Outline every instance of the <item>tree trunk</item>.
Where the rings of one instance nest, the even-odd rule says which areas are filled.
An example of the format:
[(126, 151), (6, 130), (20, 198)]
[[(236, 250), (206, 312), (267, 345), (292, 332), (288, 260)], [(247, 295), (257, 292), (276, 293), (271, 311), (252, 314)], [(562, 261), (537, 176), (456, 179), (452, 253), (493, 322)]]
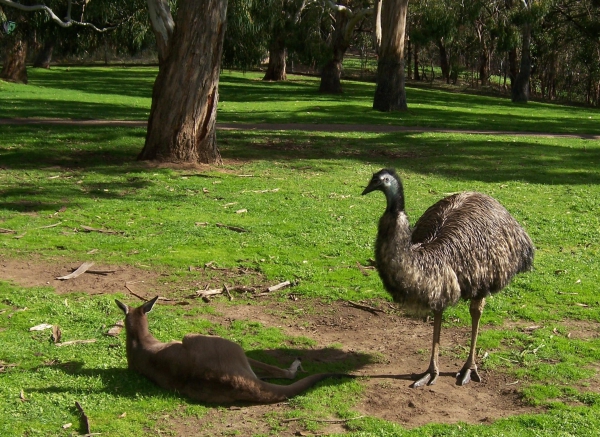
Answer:
[(419, 57), (419, 46), (415, 44), (413, 53), (414, 59), (414, 80), (416, 81), (420, 81), (419, 64), (420, 66)]
[(516, 78), (515, 83), (512, 89), (512, 101), (516, 103), (527, 103), (529, 98), (529, 82), (531, 71), (530, 44), (531, 36), (531, 27), (528, 23), (523, 25), (522, 34), (522, 44), (521, 63), (519, 72)]
[(0, 73), (0, 79), (11, 82), (24, 83), (25, 85), (28, 81), (26, 66), (27, 42), (20, 32), (16, 32), (10, 39), (6, 45), (3, 67)]
[(149, 15), (152, 29), (156, 39), (158, 53), (159, 67), (162, 66), (168, 55), (169, 48), (175, 25), (172, 16), (168, 0), (147, 0)]
[(479, 62), (479, 79), (482, 86), (484, 86), (488, 83), (490, 74), (489, 71), (489, 66), (490, 62), (489, 53), (486, 45), (483, 45), (480, 53)]
[(38, 53), (34, 61), (33, 66), (35, 68), (43, 68), (47, 69), (50, 67), (50, 63), (52, 59), (53, 50), (55, 45), (55, 39), (48, 39), (44, 44), (41, 49)]
[(373, 32), (373, 46), (376, 53), (378, 57), (380, 53), (381, 41), (382, 37), (381, 22), (381, 18), (382, 0), (375, 0), (373, 17), (374, 21)]
[(445, 79), (447, 84), (451, 83), (450, 82), (450, 67), (449, 63), (446, 49), (442, 40), (440, 38), (437, 42), (440, 58), (440, 65), (442, 73), (442, 77)]
[(222, 162), (217, 146), (215, 128), (218, 98), (218, 84), (226, 21), (227, 0), (180, 0), (174, 32), (168, 44), (168, 56), (161, 67), (153, 88), (152, 101), (145, 146), (137, 158), (141, 160), (158, 160), (164, 162), (181, 162), (218, 164)]
[(286, 61), (287, 51), (285, 45), (285, 39), (282, 33), (281, 35), (275, 35), (273, 40), (270, 45), (269, 50), (269, 63), (263, 80), (268, 81), (284, 81), (287, 79), (286, 74)]
[(511, 90), (513, 89), (516, 82), (517, 74), (518, 76), (517, 57), (517, 50), (518, 49), (514, 48), (508, 52), (509, 72), (509, 78), (511, 82)]
[(323, 68), (321, 75), (320, 92), (325, 93), (337, 94), (342, 93), (341, 80), (343, 58), (349, 46), (350, 41), (346, 37), (348, 31), (347, 27), (349, 23), (349, 17), (346, 10), (338, 10), (335, 15), (335, 28), (332, 37), (332, 57)]
[(378, 61), (377, 80), (377, 86), (374, 97), (373, 108), (377, 110), (386, 112), (407, 110), (405, 87), (404, 58), (404, 49), (407, 9), (408, 9), (408, 0), (385, 0), (382, 7), (382, 35), (381, 54)]

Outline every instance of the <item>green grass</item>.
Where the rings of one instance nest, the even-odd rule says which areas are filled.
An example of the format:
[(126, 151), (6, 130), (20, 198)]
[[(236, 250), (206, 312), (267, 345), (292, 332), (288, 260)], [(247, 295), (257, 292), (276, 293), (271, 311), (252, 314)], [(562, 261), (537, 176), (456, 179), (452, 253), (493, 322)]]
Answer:
[[(375, 84), (343, 80), (344, 94), (331, 96), (318, 93), (319, 78), (290, 75), (290, 81), (278, 83), (262, 82), (262, 74), (250, 72), (244, 73), (225, 71), (220, 78), (218, 122), (255, 123), (267, 122), (369, 124), (460, 129), (566, 133), (571, 134), (600, 134), (600, 113), (592, 109), (533, 102), (523, 105), (514, 105), (507, 99), (473, 95), (467, 95), (423, 88), (407, 88), (408, 113), (382, 113), (371, 110)], [(152, 85), (157, 73), (156, 68), (144, 67), (118, 68), (58, 67), (49, 70), (29, 69), (29, 86), (0, 82), (0, 118), (13, 117), (51, 117), (85, 119), (108, 119), (146, 120), (149, 113)]]
[[(590, 436), (599, 434), (600, 397), (585, 387), (596, 375), (600, 346), (597, 336), (569, 338), (573, 323), (586, 323), (597, 332), (600, 313), (597, 285), (600, 281), (600, 144), (585, 139), (433, 133), (335, 133), (292, 131), (218, 131), (218, 141), (227, 165), (205, 171), (152, 167), (134, 160), (144, 143), (144, 128), (41, 126), (3, 126), (0, 147), (0, 228), (15, 230), (16, 234), (0, 234), (0, 248), (6, 257), (55, 259), (129, 265), (166, 272), (175, 284), (196, 278), (187, 267), (213, 261), (223, 267), (247, 266), (265, 275), (269, 281), (294, 280), (293, 292), (307, 299), (388, 299), (376, 275), (364, 277), (355, 265), (371, 258), (377, 222), (385, 204), (382, 195), (360, 196), (372, 173), (385, 166), (396, 167), (404, 179), (408, 214), (414, 222), (427, 207), (448, 193), (474, 189), (497, 197), (528, 230), (537, 248), (534, 272), (517, 277), (504, 292), (488, 300), (478, 347), (489, 354), (482, 367), (514, 375), (525, 401), (549, 409), (541, 414), (506, 418), (489, 425), (429, 425), (409, 432), (397, 424), (368, 417), (349, 422), (352, 436), (408, 435)], [(49, 289), (25, 289), (0, 282), (0, 361), (20, 364), (1, 374), (0, 435), (71, 435), (61, 425), (78, 422), (73, 401), (79, 401), (94, 419), (94, 431), (123, 436), (141, 434), (163, 413), (183, 410), (202, 417), (211, 407), (189, 403), (157, 389), (125, 370), (123, 344), (102, 335), (102, 329), (120, 316), (111, 296), (56, 295)], [(219, 122), (329, 122), (575, 133), (599, 133), (598, 110), (543, 104), (513, 105), (508, 101), (429, 90), (408, 89), (410, 112), (401, 114), (379, 114), (369, 110), (374, 85), (349, 81), (345, 96), (320, 96), (314, 78), (298, 78), (283, 84), (263, 83), (258, 75), (227, 72), (222, 77)], [(0, 117), (46, 116), (145, 119), (155, 70), (145, 68), (115, 69), (56, 68), (49, 71), (30, 71), (31, 86), (0, 83)], [(240, 321), (227, 328), (184, 315), (199, 309), (162, 308), (153, 314), (152, 330), (162, 339), (180, 338), (184, 332), (214, 332), (233, 339), (258, 356), (266, 349), (312, 348), (310, 339), (289, 339), (278, 329)], [(324, 385), (293, 401), (294, 412), (310, 430), (318, 427), (314, 420), (323, 417), (355, 417), (352, 409), (360, 397), (360, 381)], [(28, 328), (42, 322), (59, 323), (69, 339), (97, 337), (97, 343), (56, 349), (44, 334), (30, 334)], [(445, 312), (445, 324), (468, 325), (468, 306), (461, 304)], [(81, 225), (113, 230), (118, 234), (86, 233)], [(241, 234), (215, 226), (217, 222), (249, 230)], [(530, 333), (516, 326), (541, 325)], [(28, 401), (19, 400), (21, 389)], [(127, 420), (117, 418), (127, 411)]]

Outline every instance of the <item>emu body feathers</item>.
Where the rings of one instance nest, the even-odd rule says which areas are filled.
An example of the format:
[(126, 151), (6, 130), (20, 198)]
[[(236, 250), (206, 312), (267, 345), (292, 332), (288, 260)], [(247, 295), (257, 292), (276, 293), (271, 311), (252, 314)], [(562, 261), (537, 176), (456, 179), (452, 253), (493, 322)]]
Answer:
[(461, 298), (471, 300), (472, 332), (471, 351), (466, 364), (457, 376), (459, 385), (468, 383), (472, 375), (474, 380), (480, 380), (475, 363), (475, 350), (479, 320), (485, 304), (485, 297), (503, 289), (517, 273), (529, 270), (533, 264), (534, 248), (531, 239), (520, 225), (498, 201), (484, 194), (473, 192), (465, 192), (446, 197), (430, 207), (411, 229), (404, 208), (404, 194), (401, 180), (393, 169), (384, 169), (374, 175), (363, 194), (376, 190), (383, 191), (387, 200), (387, 208), (380, 219), (375, 247), (375, 256), (380, 277), (386, 289), (396, 302), (404, 304), (408, 310), (418, 313), (434, 311), (434, 334), (430, 367), (414, 385), (433, 384), (439, 372), (437, 365), (442, 312), (447, 306), (456, 304)]

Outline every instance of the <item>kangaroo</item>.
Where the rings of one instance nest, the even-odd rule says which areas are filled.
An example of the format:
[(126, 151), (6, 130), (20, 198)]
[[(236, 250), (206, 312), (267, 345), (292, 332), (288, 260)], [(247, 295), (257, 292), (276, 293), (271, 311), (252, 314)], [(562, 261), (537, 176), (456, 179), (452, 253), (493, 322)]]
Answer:
[(147, 313), (151, 311), (159, 296), (136, 308), (132, 308), (116, 299), (116, 304), (125, 313), (126, 347), (128, 367), (146, 377), (162, 388), (175, 391), (197, 401), (219, 403), (242, 401), (258, 403), (270, 403), (282, 401), (297, 395), (327, 377), (351, 376), (325, 373), (311, 375), (289, 385), (276, 385), (261, 380), (253, 370), (260, 371), (260, 377), (293, 379), (301, 363), (297, 359), (289, 369), (283, 369), (248, 358), (241, 347), (235, 343), (220, 337), (191, 334), (185, 335), (182, 341), (160, 342), (149, 331), (148, 326)]

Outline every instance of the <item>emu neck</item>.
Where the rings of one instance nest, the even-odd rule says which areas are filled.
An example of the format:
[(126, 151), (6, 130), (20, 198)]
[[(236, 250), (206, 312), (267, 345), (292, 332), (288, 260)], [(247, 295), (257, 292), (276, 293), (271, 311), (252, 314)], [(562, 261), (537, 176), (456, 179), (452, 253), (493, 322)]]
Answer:
[(384, 191), (387, 201), (387, 205), (386, 212), (396, 214), (400, 212), (404, 212), (405, 208), (404, 195), (402, 183), (399, 181), (395, 181), (388, 189)]

